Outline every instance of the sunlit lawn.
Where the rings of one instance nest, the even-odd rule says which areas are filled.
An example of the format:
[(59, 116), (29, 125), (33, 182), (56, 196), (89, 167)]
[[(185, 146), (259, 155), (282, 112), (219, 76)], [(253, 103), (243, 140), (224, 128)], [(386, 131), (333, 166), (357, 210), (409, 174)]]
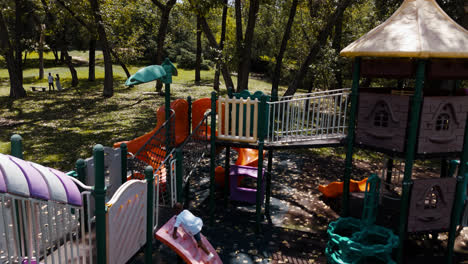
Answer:
[[(54, 66), (54, 56), (49, 52), (45, 56), (45, 75), (49, 72), (60, 75), (65, 90), (61, 92), (32, 92), (30, 86), (42, 86), (47, 87), (47, 80), (38, 80), (38, 70), (34, 65), (37, 61), (37, 54), (30, 54), (24, 72), (24, 85), (29, 97), (13, 101), (8, 98), (9, 90), (9, 77), (2, 61), (0, 61), (0, 125), (0, 153), (9, 153), (9, 140), (12, 134), (17, 133), (23, 137), (24, 141), (25, 158), (50, 166), (66, 170), (72, 169), (77, 159), (91, 156), (92, 147), (98, 143), (109, 146), (118, 141), (132, 139), (151, 130), (156, 124), (156, 111), (164, 102), (163, 97), (150, 93), (155, 91), (154, 82), (136, 86), (131, 88), (124, 86), (126, 76), (120, 66), (114, 65), (114, 83), (115, 95), (110, 98), (102, 98), (104, 71), (102, 61), (98, 58), (96, 70), (96, 82), (87, 81), (88, 69), (84, 61), (76, 68), (80, 81), (78, 87), (71, 88), (71, 75), (66, 65)], [(172, 100), (189, 96), (195, 99), (209, 97), (212, 90), (214, 71), (201, 71), (202, 82), (200, 86), (194, 85), (194, 71), (179, 69), (179, 76), (173, 78), (174, 82), (171, 87)], [(252, 90), (260, 90), (270, 93), (271, 83), (257, 79), (251, 79), (249, 85)], [(70, 52), (74, 57), (87, 58), (87, 53), (79, 52)], [(131, 74), (135, 72), (141, 67), (128, 65)], [(221, 85), (222, 93), (226, 92), (225, 85)], [(236, 81), (235, 75), (232, 80)], [(100, 54), (96, 56), (101, 59)]]

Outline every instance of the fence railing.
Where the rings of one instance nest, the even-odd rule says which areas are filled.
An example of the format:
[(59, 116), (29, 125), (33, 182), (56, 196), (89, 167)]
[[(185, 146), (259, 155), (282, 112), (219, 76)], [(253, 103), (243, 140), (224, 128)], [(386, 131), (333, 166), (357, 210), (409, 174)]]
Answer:
[(278, 101), (268, 102), (269, 112), (269, 118), (266, 142), (269, 144), (308, 141), (316, 139), (321, 139), (342, 138), (346, 136), (347, 131), (347, 114), (348, 100), (350, 89), (338, 89), (294, 96), (279, 97)]
[[(29, 198), (24, 198), (9, 194), (0, 194), (0, 211), (2, 216), (0, 220), (0, 263), (46, 263), (56, 264), (65, 263), (93, 263), (93, 242), (90, 235), (85, 230), (91, 230), (92, 219), (88, 218), (91, 214), (89, 208), (74, 206), (51, 201), (45, 201)], [(89, 191), (84, 191), (81, 196), (88, 201), (91, 194)]]
[[(224, 140), (231, 140), (245, 142), (257, 142), (257, 137), (259, 104), (259, 100), (249, 98), (245, 99), (241, 98), (224, 98), (220, 97), (218, 100), (218, 112), (219, 116), (224, 116), (224, 121), (222, 117), (218, 121), (218, 138)], [(231, 108), (234, 111), (230, 111)]]

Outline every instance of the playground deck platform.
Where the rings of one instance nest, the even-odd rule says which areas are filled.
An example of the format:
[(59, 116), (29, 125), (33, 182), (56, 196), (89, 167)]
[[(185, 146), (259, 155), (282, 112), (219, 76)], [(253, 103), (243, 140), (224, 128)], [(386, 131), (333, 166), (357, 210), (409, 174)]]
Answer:
[[(306, 140), (289, 141), (270, 143), (267, 142), (264, 146), (265, 150), (295, 149), (300, 148), (315, 148), (332, 147), (336, 147), (344, 145), (344, 141), (343, 137), (338, 136), (335, 138), (310, 138)], [(228, 146), (232, 147), (245, 148), (258, 149), (258, 144), (235, 142), (224, 140), (216, 140), (216, 145), (223, 146)]]

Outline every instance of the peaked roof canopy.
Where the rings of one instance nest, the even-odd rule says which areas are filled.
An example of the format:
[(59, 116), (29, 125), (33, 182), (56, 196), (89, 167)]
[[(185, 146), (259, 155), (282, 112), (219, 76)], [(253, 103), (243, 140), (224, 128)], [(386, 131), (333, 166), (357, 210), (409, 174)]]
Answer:
[(402, 57), (425, 58), (468, 58), (468, 31), (451, 19), (439, 6), (434, 0), (405, 0), (400, 7), (389, 19), (343, 49), (340, 54), (349, 57), (365, 56), (374, 57)]

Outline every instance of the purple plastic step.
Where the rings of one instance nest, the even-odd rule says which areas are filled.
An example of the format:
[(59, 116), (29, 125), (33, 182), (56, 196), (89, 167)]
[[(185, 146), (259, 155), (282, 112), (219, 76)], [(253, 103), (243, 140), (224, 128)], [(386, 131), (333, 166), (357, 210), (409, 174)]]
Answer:
[[(252, 204), (256, 203), (256, 194), (257, 190), (256, 189), (241, 187), (238, 186), (238, 177), (247, 177), (257, 179), (258, 177), (258, 168), (254, 167), (238, 165), (232, 165), (230, 169), (229, 177), (230, 185), (230, 199), (232, 200), (245, 202), (252, 203)], [(262, 169), (262, 186), (260, 195), (263, 203), (264, 197), (265, 186), (264, 181), (264, 174), (266, 170)]]

